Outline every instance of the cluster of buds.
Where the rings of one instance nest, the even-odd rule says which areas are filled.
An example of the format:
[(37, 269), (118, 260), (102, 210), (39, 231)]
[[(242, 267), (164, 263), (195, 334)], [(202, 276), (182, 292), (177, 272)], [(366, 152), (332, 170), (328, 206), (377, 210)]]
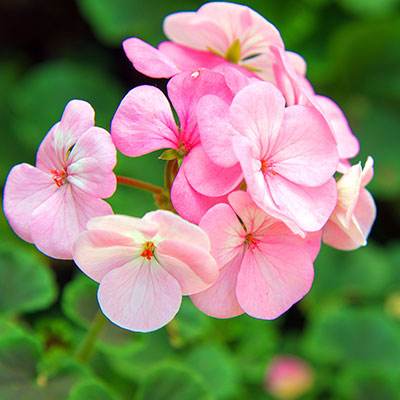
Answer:
[[(365, 187), (373, 177), (373, 160), (369, 157), (363, 170), (360, 164), (352, 166), (348, 160), (358, 154), (359, 144), (339, 107), (329, 98), (316, 94), (306, 76), (306, 63), (298, 54), (287, 51), (278, 30), (258, 13), (245, 6), (223, 2), (204, 4), (197, 12), (182, 12), (166, 16), (163, 30), (170, 41), (161, 42), (157, 49), (137, 38), (129, 38), (123, 42), (125, 53), (139, 72), (154, 78), (170, 78), (167, 87), (168, 98), (156, 87), (144, 85), (134, 88), (123, 98), (113, 118), (110, 134), (94, 125), (94, 111), (88, 103), (78, 100), (69, 102), (60, 122), (51, 129), (40, 146), (35, 167), (25, 164), (16, 165), (9, 174), (4, 193), (4, 211), (12, 228), (23, 239), (34, 243), (40, 251), (54, 258), (73, 258), (83, 272), (100, 283), (98, 297), (103, 312), (111, 321), (127, 329), (145, 332), (160, 328), (171, 320), (179, 309), (182, 295), (190, 295), (193, 302), (204, 313), (219, 318), (227, 318), (246, 313), (256, 318), (273, 319), (282, 314), (310, 290), (313, 279), (313, 262), (319, 251), (322, 240), (333, 247), (350, 250), (365, 244), (376, 214), (374, 200)], [(116, 162), (116, 148), (125, 155), (136, 157), (161, 149), (167, 149), (161, 157), (166, 160), (166, 190), (171, 202), (170, 209), (150, 212), (141, 219), (114, 214), (104, 199), (115, 193), (117, 179), (112, 171)], [(170, 203), (159, 193), (164, 209)], [(335, 173), (343, 175), (336, 182)]]

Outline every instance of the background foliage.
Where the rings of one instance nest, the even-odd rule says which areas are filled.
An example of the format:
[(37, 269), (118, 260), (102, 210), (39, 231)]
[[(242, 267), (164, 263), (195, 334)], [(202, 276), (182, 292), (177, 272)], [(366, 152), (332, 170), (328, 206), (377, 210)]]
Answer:
[[(334, 99), (343, 109), (361, 143), (361, 154), (354, 162), (373, 154), (376, 174), (369, 188), (377, 201), (378, 217), (367, 247), (348, 254), (324, 247), (315, 264), (315, 282), (308, 296), (276, 321), (262, 321), (243, 316), (229, 320), (216, 320), (201, 314), (186, 298), (176, 319), (169, 326), (151, 334), (134, 334), (107, 323), (89, 363), (78, 362), (74, 356), (97, 310), (96, 284), (81, 273), (73, 263), (49, 259), (15, 236), (2, 215), (0, 225), (0, 399), (136, 400), (145, 399), (204, 400), (271, 399), (263, 387), (265, 370), (271, 359), (278, 354), (294, 354), (309, 362), (316, 374), (315, 384), (303, 399), (374, 400), (400, 399), (400, 112), (400, 5), (398, 0), (254, 0), (245, 3), (259, 12), (278, 27), (288, 49), (301, 53), (308, 63), (308, 77), (318, 92)], [(58, 120), (67, 101), (73, 98), (85, 99), (95, 107), (97, 125), (109, 129), (111, 118), (124, 94), (135, 85), (151, 83), (165, 89), (165, 80), (155, 81), (136, 73), (122, 51), (121, 40), (135, 35), (155, 45), (164, 38), (161, 27), (163, 17), (171, 12), (197, 9), (203, 2), (193, 0), (153, 1), (131, 0), (63, 0), (57, 1), (2, 0), (0, 4), (0, 130), (0, 181), (2, 185), (11, 166), (21, 162), (34, 163), (36, 149), (51, 125)], [(117, 173), (161, 184), (163, 163), (153, 154), (136, 160), (119, 155)], [(154, 208), (151, 196), (123, 186), (110, 201), (115, 212), (139, 216)]]

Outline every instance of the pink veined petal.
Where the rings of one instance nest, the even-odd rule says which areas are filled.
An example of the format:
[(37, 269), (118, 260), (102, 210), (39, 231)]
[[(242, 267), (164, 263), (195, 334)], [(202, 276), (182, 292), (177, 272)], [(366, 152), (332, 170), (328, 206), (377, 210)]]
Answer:
[(183, 295), (190, 295), (206, 289), (214, 283), (218, 277), (218, 268), (216, 263), (209, 253), (209, 252), (198, 246), (190, 244), (187, 240), (186, 242), (173, 240), (162, 240), (156, 247), (154, 255), (157, 260), (166, 270), (172, 276), (178, 281)]
[(75, 262), (80, 269), (93, 280), (99, 282), (103, 279), (105, 275), (113, 269), (118, 268), (130, 262), (133, 258), (138, 256), (138, 252), (142, 246), (135, 243), (134, 239), (122, 235), (114, 231), (105, 231), (97, 230), (95, 231), (84, 231), (76, 238), (73, 244), (73, 257)]
[(46, 135), (39, 146), (38, 151), (36, 157), (36, 167), (45, 172), (50, 174), (50, 171), (56, 169), (60, 171), (65, 167), (65, 160), (60, 160), (55, 148), (54, 141), (54, 135), (59, 126), (59, 122), (54, 125)]
[(181, 168), (183, 168), (186, 177), (189, 183), (195, 190), (204, 195), (213, 197), (220, 196), (227, 194), (239, 186), (243, 179), (243, 176), (240, 164), (237, 163), (229, 168), (224, 168), (213, 163), (205, 153), (201, 145), (197, 145), (192, 149), (188, 155), (184, 157)]
[(199, 225), (207, 234), (209, 236), (211, 245), (211, 253), (220, 269), (235, 258), (240, 253), (243, 248), (246, 234), (237, 216), (230, 206), (226, 204), (217, 204), (209, 210), (202, 218)]
[(307, 245), (307, 250), (310, 256), (312, 261), (314, 261), (318, 255), (321, 247), (322, 237), (322, 230), (318, 230), (320, 231), (312, 232), (307, 232), (305, 238)]
[(101, 198), (106, 198), (111, 196), (116, 190), (116, 177), (112, 170), (116, 163), (116, 150), (109, 133), (103, 129), (98, 127), (92, 127), (80, 137), (72, 150), (68, 159), (67, 171), (68, 175), (67, 180), (90, 196)]
[(184, 72), (172, 78), (167, 85), (168, 95), (174, 108), (177, 112), (180, 124), (180, 133), (183, 144), (190, 149), (199, 142), (199, 135), (197, 127), (197, 123), (196, 110), (199, 99), (203, 96), (209, 94), (213, 94), (217, 95), (227, 102), (231, 101), (233, 96), (225, 81), (224, 77), (221, 73), (204, 69), (201, 69), (193, 73)]
[(172, 186), (171, 195), (171, 201), (175, 209), (181, 217), (189, 221), (197, 224), (205, 213), (216, 204), (221, 203), (226, 203), (227, 196), (211, 197), (205, 196), (194, 190), (187, 180), (183, 170), (181, 167), (176, 177)]
[(220, 27), (214, 22), (208, 18), (202, 18), (197, 16), (195, 12), (179, 12), (170, 15), (165, 18), (163, 24), (163, 29), (166, 36), (175, 42), (200, 50), (207, 50), (211, 49), (218, 54), (223, 56), (228, 48), (230, 43), (228, 38), (222, 27)]
[(51, 196), (33, 211), (31, 221), (31, 233), (32, 239), (37, 248), (45, 254), (51, 257), (62, 259), (72, 259), (72, 244), (75, 239), (86, 227), (87, 222), (92, 218), (101, 215), (112, 214), (112, 209), (105, 201), (89, 196), (77, 189), (73, 189), (70, 184), (66, 184), (61, 187)]
[(359, 143), (357, 138), (353, 134), (345, 116), (337, 104), (327, 97), (318, 95), (314, 95), (314, 101), (320, 108), (332, 127), (332, 131), (336, 140), (338, 151), (340, 158), (346, 159), (355, 157), (359, 151)]
[(199, 100), (197, 111), (197, 118), (201, 141), (202, 146), (210, 159), (216, 164), (226, 168), (231, 167), (237, 164), (238, 160), (231, 143), (234, 135), (238, 133), (232, 126), (229, 120), (229, 103), (223, 101), (220, 97), (213, 95), (207, 95)]
[(214, 285), (207, 289), (197, 294), (191, 295), (191, 298), (195, 306), (201, 311), (210, 316), (218, 318), (231, 318), (243, 314), (243, 310), (238, 303), (235, 290), (236, 286), (237, 277), (243, 257), (243, 250), (221, 269), (218, 279)]
[[(337, 191), (335, 179), (332, 178), (322, 185), (317, 187), (310, 187), (297, 185), (277, 175), (269, 179), (269, 186), (272, 196), (282, 213), (295, 222), (303, 230), (312, 232), (320, 230), (325, 224), (336, 206), (337, 198)], [(262, 204), (258, 205), (263, 208)]]
[(181, 72), (177, 67), (174, 61), (164, 53), (138, 38), (134, 37), (133, 38), (129, 38), (123, 41), (123, 48), (128, 58), (132, 63), (135, 69), (148, 76), (155, 78), (169, 78)]
[(247, 69), (243, 68), (243, 70), (238, 70), (237, 68), (233, 68), (230, 66), (225, 68), (223, 73), (227, 84), (230, 89), (234, 95), (238, 93), (241, 89), (251, 84), (258, 82), (259, 78), (254, 74), (250, 77)]
[(308, 254), (305, 250), (291, 244), (275, 242), (270, 243), (260, 243), (256, 249), (246, 251), (241, 266), (237, 279), (236, 292), (237, 298), (240, 305), (246, 313), (256, 318), (267, 319), (275, 319), (297, 302), (310, 290), (314, 275), (312, 263)]
[(113, 118), (111, 128), (111, 134), (115, 145), (123, 154), (134, 157), (143, 155), (162, 148), (172, 148), (177, 149), (180, 136), (168, 100), (160, 90), (151, 86), (144, 85), (135, 88), (128, 92), (121, 102)]
[(269, 150), (269, 161), (273, 163), (276, 174), (281, 175), (287, 179), (300, 185), (311, 186), (319, 186), (325, 183), (332, 177), (336, 170), (338, 159), (336, 144), (329, 127), (322, 115), (316, 110), (310, 107), (300, 106), (292, 106), (286, 108), (280, 131)]
[(39, 169), (24, 163), (14, 166), (11, 170), (7, 178), (4, 189), (3, 206), (4, 213), (10, 225), (17, 235), (21, 237), (24, 241), (32, 242), (31, 231), (31, 218), (33, 211), (55, 193), (58, 189), (50, 174), (48, 174)]
[(181, 303), (181, 292), (178, 282), (161, 266), (154, 260), (148, 261), (141, 256), (122, 267), (110, 271), (101, 281), (98, 292), (98, 300), (102, 311), (110, 321), (126, 329), (139, 332), (149, 332), (160, 328), (172, 320), (178, 311)]
[(260, 155), (264, 155), (276, 140), (283, 119), (285, 107), (285, 101), (278, 89), (268, 82), (259, 82), (248, 86), (241, 90), (235, 97), (230, 108), (230, 120), (234, 129), (254, 143), (259, 151)]
[(207, 251), (210, 249), (210, 241), (206, 233), (200, 228), (198, 226), (187, 221), (175, 214), (171, 212), (163, 210), (156, 210), (146, 214), (141, 220), (144, 223), (148, 222), (157, 226), (157, 238), (186, 242), (200, 247)]
[(122, 215), (104, 215), (89, 220), (87, 224), (87, 230), (98, 230), (115, 232), (126, 237), (135, 239), (136, 242), (143, 242), (151, 240), (156, 235), (158, 228), (156, 224), (139, 218)]

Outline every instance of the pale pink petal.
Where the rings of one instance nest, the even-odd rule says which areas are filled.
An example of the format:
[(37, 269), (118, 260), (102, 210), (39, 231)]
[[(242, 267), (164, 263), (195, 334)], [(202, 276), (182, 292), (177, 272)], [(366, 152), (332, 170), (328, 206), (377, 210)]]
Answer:
[(28, 242), (32, 242), (31, 231), (31, 217), (34, 210), (41, 204), (54, 194), (58, 189), (55, 183), (52, 179), (51, 175), (29, 165), (24, 163), (14, 166), (11, 170), (7, 178), (4, 189), (3, 206), (4, 213), (10, 225), (17, 235)]
[(241, 90), (235, 97), (230, 108), (230, 119), (233, 126), (240, 134), (246, 137), (256, 145), (259, 150), (260, 155), (264, 155), (268, 149), (275, 141), (282, 123), (285, 107), (285, 99), (276, 87), (269, 83), (265, 82), (259, 82), (248, 86)]
[(358, 224), (365, 239), (368, 237), (371, 229), (376, 217), (376, 207), (375, 202), (372, 196), (369, 191), (363, 188), (360, 193), (356, 207), (354, 211), (354, 217)]
[(361, 183), (364, 187), (372, 180), (374, 173), (373, 167), (374, 163), (374, 161), (372, 157), (370, 156), (369, 155), (364, 166), (362, 174)]
[(287, 179), (300, 185), (313, 186), (319, 186), (323, 184), (332, 177), (336, 170), (338, 159), (336, 144), (329, 127), (322, 115), (316, 110), (310, 107), (300, 106), (292, 106), (286, 108), (279, 134), (269, 150), (268, 160), (274, 164), (274, 168), (277, 175), (281, 175)]
[(238, 160), (231, 143), (233, 135), (238, 134), (232, 126), (229, 120), (229, 104), (217, 96), (213, 95), (207, 95), (199, 100), (197, 111), (197, 121), (202, 145), (205, 151), (212, 161), (216, 164), (226, 168), (231, 167), (236, 164)]
[(218, 277), (218, 268), (215, 261), (207, 251), (200, 247), (190, 243), (187, 237), (187, 241), (168, 240), (164, 240), (157, 244), (155, 250), (154, 255), (157, 260), (179, 283), (183, 295), (190, 295), (206, 289), (214, 283)]
[(275, 75), (273, 68), (273, 56), (269, 51), (266, 53), (260, 54), (254, 57), (249, 58), (244, 60), (240, 62), (240, 65), (253, 72), (256, 76), (265, 81), (276, 85)]
[(116, 150), (109, 133), (103, 129), (98, 127), (93, 127), (88, 130), (80, 137), (72, 150), (68, 159), (67, 171), (68, 175), (67, 180), (87, 194), (95, 197), (104, 198), (110, 197), (116, 191), (116, 177), (112, 170), (116, 163)]
[(218, 279), (214, 285), (202, 292), (192, 295), (191, 298), (195, 306), (201, 311), (210, 316), (218, 318), (231, 318), (243, 314), (243, 310), (238, 303), (235, 290), (237, 277), (243, 257), (243, 251), (242, 251), (226, 265), (220, 270)]
[(172, 148), (177, 149), (179, 139), (179, 135), (169, 102), (162, 92), (155, 87), (144, 85), (132, 89), (122, 100), (112, 120), (111, 131), (112, 138), (116, 146), (123, 154), (135, 157), (163, 148)]
[(223, 73), (227, 84), (233, 94), (235, 94), (245, 87), (251, 84), (259, 81), (259, 78), (255, 75), (250, 77), (247, 70), (241, 71), (236, 68), (232, 68), (231, 66), (225, 68)]
[(73, 257), (75, 262), (80, 269), (93, 280), (100, 282), (107, 273), (113, 269), (118, 268), (128, 263), (135, 257), (142, 246), (135, 243), (134, 239), (122, 235), (114, 231), (91, 230), (82, 232), (76, 239), (73, 244)]
[(61, 171), (65, 165), (65, 160), (60, 160), (56, 151), (54, 143), (54, 136), (55, 132), (58, 128), (59, 122), (53, 126), (44, 138), (39, 146), (38, 151), (36, 157), (36, 167), (40, 169), (45, 172), (50, 173), (51, 170), (57, 170)]
[(178, 311), (181, 303), (181, 291), (178, 282), (161, 266), (154, 260), (149, 261), (140, 257), (121, 267), (110, 271), (101, 281), (98, 292), (98, 299), (101, 309), (110, 321), (126, 329), (141, 332), (149, 332), (160, 328), (170, 322)]
[(345, 116), (337, 104), (327, 97), (318, 95), (314, 95), (314, 101), (322, 111), (324, 115), (331, 125), (333, 134), (337, 143), (338, 152), (340, 157), (346, 159), (355, 157), (359, 151), (359, 143), (357, 138), (353, 134)]
[(189, 221), (197, 224), (205, 213), (216, 204), (221, 203), (227, 203), (226, 196), (212, 197), (205, 196), (194, 190), (187, 180), (183, 170), (181, 167), (173, 183), (171, 193), (171, 201), (175, 209), (181, 217)]
[[(301, 229), (312, 232), (320, 230), (325, 224), (335, 208), (337, 201), (337, 191), (335, 179), (331, 178), (327, 183), (317, 187), (310, 187), (298, 185), (277, 175), (269, 178), (269, 187), (273, 198), (282, 213), (294, 221)], [(261, 208), (264, 208), (262, 204), (258, 204), (256, 200), (254, 199)], [(268, 208), (264, 209), (268, 212)]]
[(168, 78), (180, 72), (173, 60), (162, 52), (138, 38), (129, 38), (123, 41), (123, 48), (128, 58), (132, 63), (135, 69), (148, 76), (155, 78)]
[(351, 223), (346, 229), (340, 222), (330, 219), (325, 226), (323, 230), (323, 242), (328, 245), (332, 247), (336, 248), (340, 250), (354, 250), (358, 248), (367, 244), (366, 239), (363, 235), (360, 228), (357, 224)]
[(53, 195), (43, 202), (33, 211), (31, 221), (31, 236), (34, 243), (39, 250), (51, 257), (62, 259), (72, 259), (72, 244), (75, 239), (86, 227), (87, 222), (94, 217), (103, 215), (112, 214), (112, 209), (105, 201), (88, 196), (77, 189), (73, 189), (68, 183), (58, 188), (58, 189)]
[(178, 241), (189, 242), (189, 243), (200, 247), (207, 251), (210, 249), (210, 241), (206, 233), (200, 228), (198, 226), (187, 221), (175, 214), (164, 210), (158, 210), (147, 213), (140, 221), (144, 224), (147, 223), (157, 226), (157, 237), (163, 239)]
[(307, 66), (306, 62), (302, 56), (301, 56), (297, 53), (289, 51), (286, 51), (285, 53), (288, 59), (297, 73), (303, 76), (307, 75), (306, 74)]
[(230, 102), (233, 96), (225, 81), (224, 76), (220, 73), (204, 69), (201, 69), (193, 73), (184, 72), (172, 78), (167, 85), (168, 95), (173, 106), (178, 115), (180, 126), (181, 139), (186, 147), (190, 149), (199, 142), (199, 134), (197, 128), (196, 110), (199, 99), (203, 96), (209, 94), (217, 95), (224, 101)]
[(236, 292), (237, 298), (240, 305), (246, 313), (256, 318), (267, 319), (273, 319), (278, 317), (306, 294), (310, 290), (313, 279), (313, 265), (307, 252), (303, 249), (291, 244), (275, 242), (262, 243), (254, 250), (245, 253), (237, 279)]
[(219, 268), (223, 268), (228, 263), (232, 261), (243, 249), (246, 233), (241, 224), (237, 216), (230, 206), (226, 204), (217, 204), (209, 210), (202, 218), (199, 225), (207, 234), (209, 236), (211, 244), (211, 254), (215, 259)]
[(229, 168), (224, 168), (213, 163), (205, 153), (201, 145), (196, 145), (184, 159), (181, 166), (184, 170), (185, 175), (189, 183), (195, 190), (204, 195), (215, 197), (227, 194), (239, 186), (243, 179), (243, 176), (240, 164), (237, 163)]
[(137, 242), (145, 242), (151, 240), (156, 234), (158, 230), (158, 226), (154, 223), (138, 218), (122, 215), (107, 215), (90, 219), (87, 224), (87, 230), (102, 230), (115, 232), (126, 237), (133, 238)]

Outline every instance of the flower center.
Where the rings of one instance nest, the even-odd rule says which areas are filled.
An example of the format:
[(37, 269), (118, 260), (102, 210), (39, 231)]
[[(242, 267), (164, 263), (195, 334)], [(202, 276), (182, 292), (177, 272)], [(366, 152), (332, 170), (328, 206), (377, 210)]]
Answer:
[(247, 245), (250, 250), (251, 248), (251, 250), (256, 248), (260, 241), (261, 240), (256, 239), (251, 235), (253, 234), (247, 234), (245, 238), (245, 242)]
[(150, 260), (154, 255), (155, 246), (154, 246), (153, 242), (152, 242), (148, 241), (150, 242), (145, 242), (144, 247), (144, 249), (141, 255), (143, 257), (148, 259), (146, 260)]
[(184, 143), (181, 139), (178, 144), (178, 154), (182, 157), (188, 154), (190, 150), (190, 147), (185, 143)]
[(274, 165), (273, 161), (267, 161), (263, 159), (259, 162), (261, 162), (261, 166), (260, 170), (264, 173), (264, 176), (267, 172), (271, 172), (274, 175), (276, 175), (276, 171), (274, 169)]
[(64, 182), (63, 181), (66, 177), (67, 179), (67, 173), (65, 167), (63, 170), (59, 171), (57, 169), (51, 170), (50, 171), (53, 175), (53, 177), (52, 178), (55, 183), (57, 187), (59, 187), (63, 186)]

